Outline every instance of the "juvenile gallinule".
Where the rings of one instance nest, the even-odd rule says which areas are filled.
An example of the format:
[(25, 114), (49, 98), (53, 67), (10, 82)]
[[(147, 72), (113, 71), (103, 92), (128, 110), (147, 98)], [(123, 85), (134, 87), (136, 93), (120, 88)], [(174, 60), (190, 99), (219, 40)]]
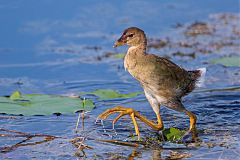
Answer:
[(194, 90), (200, 80), (200, 77), (204, 76), (206, 70), (202, 69), (190, 71), (185, 70), (169, 60), (165, 58), (155, 55), (146, 53), (147, 41), (144, 31), (136, 27), (130, 27), (125, 30), (120, 38), (115, 42), (114, 47), (121, 46), (127, 44), (129, 47), (124, 59), (124, 67), (133, 77), (139, 81), (144, 90), (145, 95), (157, 117), (157, 124), (142, 115), (138, 112), (131, 108), (127, 108), (120, 106), (115, 107), (107, 110), (97, 117), (103, 120), (113, 113), (120, 113), (113, 121), (113, 125), (123, 116), (128, 114), (132, 119), (138, 139), (140, 138), (140, 135), (136, 119), (137, 118), (155, 130), (163, 130), (163, 123), (160, 114), (160, 106), (162, 105), (174, 110), (185, 113), (189, 116), (190, 120), (190, 124), (189, 131), (196, 132), (196, 125), (197, 117), (191, 112), (187, 110), (181, 102), (181, 98)]

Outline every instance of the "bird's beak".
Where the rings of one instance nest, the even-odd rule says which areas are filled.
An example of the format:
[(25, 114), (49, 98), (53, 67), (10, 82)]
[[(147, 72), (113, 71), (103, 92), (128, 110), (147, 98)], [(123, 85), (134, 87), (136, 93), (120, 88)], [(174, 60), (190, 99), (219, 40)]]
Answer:
[(123, 36), (122, 36), (114, 43), (113, 47), (115, 48), (123, 45), (126, 44), (126, 38)]
[(126, 43), (122, 43), (124, 42), (118, 40), (118, 41), (115, 42), (113, 46), (114, 48), (124, 45)]

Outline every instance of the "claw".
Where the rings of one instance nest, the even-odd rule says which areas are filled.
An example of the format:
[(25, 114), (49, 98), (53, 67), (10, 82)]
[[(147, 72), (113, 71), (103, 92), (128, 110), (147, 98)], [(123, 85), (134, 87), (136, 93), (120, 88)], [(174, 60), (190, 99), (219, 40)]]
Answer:
[(112, 127), (112, 129), (115, 130), (115, 126), (113, 122)]
[(102, 119), (101, 121), (100, 121), (102, 126), (104, 127), (104, 123)]
[(98, 116), (95, 121), (95, 124), (97, 124), (99, 120)]
[(165, 140), (162, 130), (160, 130), (159, 133), (161, 136), (163, 142), (165, 142)]

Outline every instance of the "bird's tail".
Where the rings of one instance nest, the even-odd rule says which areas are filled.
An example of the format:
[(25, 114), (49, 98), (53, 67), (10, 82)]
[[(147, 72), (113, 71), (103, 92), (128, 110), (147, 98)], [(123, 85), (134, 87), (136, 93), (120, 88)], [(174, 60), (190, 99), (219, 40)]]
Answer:
[(190, 72), (192, 77), (195, 82), (195, 86), (198, 87), (202, 87), (204, 83), (205, 80), (206, 68), (199, 68), (199, 69), (192, 71), (188, 71)]
[(204, 85), (206, 72), (206, 68), (199, 68), (198, 70), (200, 73), (200, 75), (197, 80), (196, 85), (198, 87), (202, 87)]

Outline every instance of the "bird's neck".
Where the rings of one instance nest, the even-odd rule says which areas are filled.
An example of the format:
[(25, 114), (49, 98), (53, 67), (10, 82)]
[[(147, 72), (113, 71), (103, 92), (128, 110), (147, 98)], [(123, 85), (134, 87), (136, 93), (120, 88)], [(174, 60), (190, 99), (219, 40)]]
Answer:
[(144, 55), (146, 54), (146, 46), (143, 42), (143, 44), (141, 44), (129, 47), (129, 48), (126, 55), (125, 54), (124, 61), (124, 66), (125, 70), (128, 70), (131, 75), (131, 73), (133, 68), (135, 67), (138, 60), (140, 58)]
[(129, 48), (127, 53), (130, 54), (128, 53), (132, 54), (130, 53), (139, 54), (146, 54), (146, 43), (141, 43), (141, 44), (134, 46), (129, 47)]

